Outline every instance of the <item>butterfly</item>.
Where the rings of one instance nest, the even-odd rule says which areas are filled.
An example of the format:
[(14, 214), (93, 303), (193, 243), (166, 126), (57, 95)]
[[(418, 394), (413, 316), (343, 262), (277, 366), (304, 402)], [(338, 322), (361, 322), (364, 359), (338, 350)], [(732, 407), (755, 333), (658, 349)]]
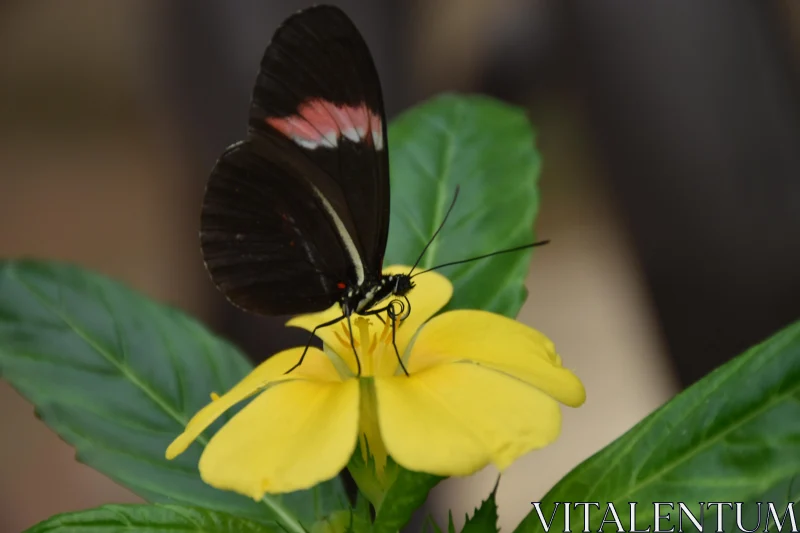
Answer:
[(289, 17), (276, 31), (263, 56), (252, 95), (246, 139), (229, 147), (217, 161), (209, 178), (202, 207), (200, 241), (205, 264), (214, 284), (235, 306), (261, 315), (291, 315), (318, 312), (340, 303), (344, 320), (356, 313), (379, 312), (373, 308), (390, 296), (404, 296), (415, 286), (409, 274), (384, 275), (381, 270), (387, 242), (389, 223), (389, 168), (386, 119), (380, 82), (369, 48), (350, 18), (336, 6), (311, 6)]
[[(411, 309), (407, 295), (413, 288), (412, 272), (383, 275), (382, 266), (387, 244), (390, 213), (390, 190), (386, 119), (380, 82), (370, 51), (354, 23), (338, 7), (322, 5), (304, 9), (289, 17), (276, 31), (263, 56), (251, 100), (246, 139), (229, 147), (217, 161), (208, 180), (202, 208), (200, 239), (205, 265), (215, 286), (237, 307), (262, 315), (295, 315), (323, 311), (338, 303), (343, 315), (316, 327), (294, 369), (301, 364), (316, 330), (346, 319), (349, 326), (352, 314), (379, 315), (385, 312), (393, 322), (403, 319)], [(360, 374), (361, 369), (351, 333), (350, 339)], [(395, 351), (402, 370), (406, 370), (395, 344)], [(533, 246), (527, 245), (497, 253)]]

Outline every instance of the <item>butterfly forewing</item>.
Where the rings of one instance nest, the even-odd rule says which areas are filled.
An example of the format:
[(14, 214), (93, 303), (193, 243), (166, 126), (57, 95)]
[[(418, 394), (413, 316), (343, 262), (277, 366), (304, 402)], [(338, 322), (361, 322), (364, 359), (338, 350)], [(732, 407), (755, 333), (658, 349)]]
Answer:
[(379, 275), (385, 250), (389, 220), (389, 173), (386, 145), (386, 123), (380, 83), (369, 49), (355, 26), (340, 9), (330, 6), (317, 6), (303, 11), (289, 18), (276, 32), (263, 57), (253, 96), (250, 115), (251, 136), (257, 137), (276, 132), (294, 141), (311, 161), (339, 184), (354, 226), (354, 238), (367, 274)]
[(389, 222), (389, 189), (385, 118), (379, 81), (369, 50), (355, 26), (337, 7), (317, 6), (294, 14), (277, 30), (262, 59), (251, 103), (248, 140), (228, 149), (214, 167), (206, 190), (201, 223), (201, 246), (211, 278), (231, 302), (248, 311), (269, 315), (306, 313), (322, 310), (341, 300), (347, 288), (357, 286), (380, 275)]

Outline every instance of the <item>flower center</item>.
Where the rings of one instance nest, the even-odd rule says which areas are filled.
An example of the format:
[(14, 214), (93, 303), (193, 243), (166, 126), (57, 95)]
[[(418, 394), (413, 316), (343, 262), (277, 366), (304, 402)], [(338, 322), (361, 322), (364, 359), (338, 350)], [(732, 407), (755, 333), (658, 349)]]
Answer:
[[(340, 322), (340, 331), (334, 331), (337, 341), (337, 345), (332, 347), (344, 360), (352, 362), (355, 369), (355, 356), (353, 352), (354, 345), (362, 368), (362, 376), (392, 376), (399, 367), (395, 350), (392, 341), (392, 321), (388, 317), (381, 319), (363, 317), (359, 316), (352, 321), (352, 343), (349, 329), (345, 321)], [(398, 320), (396, 328), (399, 328), (402, 322)]]

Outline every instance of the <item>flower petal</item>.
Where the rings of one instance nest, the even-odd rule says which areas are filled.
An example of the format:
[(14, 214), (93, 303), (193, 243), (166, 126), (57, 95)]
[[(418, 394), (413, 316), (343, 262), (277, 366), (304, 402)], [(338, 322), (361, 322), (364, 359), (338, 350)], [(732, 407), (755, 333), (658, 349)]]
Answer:
[(217, 488), (236, 491), (258, 500), (266, 493), (282, 493), (309, 488), (338, 474), (347, 464), (356, 446), (359, 414), (359, 389), (357, 379), (340, 382), (288, 381), (275, 385), (260, 395), (234, 417), (211, 439), (199, 461), (199, 468), (203, 481)]
[(572, 407), (578, 407), (585, 402), (585, 390), (580, 380), (570, 371), (561, 366), (561, 359), (556, 353), (552, 342), (541, 333), (516, 321), (494, 313), (472, 310), (456, 310), (435, 317), (422, 329), (412, 349), (408, 367), (409, 372), (413, 373), (432, 366), (451, 362), (468, 360), (497, 370), (531, 384), (560, 402)]
[[(396, 340), (398, 348), (402, 353), (421, 325), (447, 304), (452, 295), (453, 289), (452, 285), (447, 278), (436, 272), (429, 272), (415, 279), (415, 288), (410, 291), (408, 296), (412, 309), (408, 318), (403, 321), (396, 334)], [(316, 326), (341, 316), (341, 310), (338, 303), (327, 310), (321, 312), (297, 316), (287, 322), (287, 326), (299, 327), (312, 332)], [(315, 333), (328, 347), (337, 348), (341, 345), (336, 336), (337, 332), (341, 334), (341, 327), (335, 326), (320, 329)], [(394, 265), (384, 269), (384, 274), (406, 273), (411, 270), (411, 266)], [(346, 361), (352, 359), (345, 354), (340, 354)], [(384, 306), (389, 301), (383, 301)]]
[[(411, 304), (411, 311), (408, 317), (401, 324), (396, 333), (396, 341), (400, 354), (404, 353), (409, 343), (419, 328), (448, 303), (453, 293), (452, 283), (444, 276), (436, 272), (429, 272), (414, 278), (415, 287), (407, 295)], [(411, 270), (410, 266), (394, 265), (384, 269), (384, 273), (388, 274), (407, 273)]]
[(556, 439), (560, 431), (561, 416), (557, 402), (536, 388), (496, 371), (467, 362), (435, 366), (416, 374), (375, 379), (380, 430), (387, 450), (397, 463), (408, 469), (446, 476), (470, 475), (492, 462), (501, 471), (528, 451), (548, 445)]
[(172, 442), (166, 452), (166, 458), (171, 459), (183, 453), (198, 436), (221, 415), (237, 403), (262, 390), (270, 384), (290, 379), (302, 379), (320, 381), (338, 380), (338, 375), (329, 359), (318, 348), (310, 348), (302, 365), (288, 375), (284, 373), (297, 362), (302, 353), (303, 348), (292, 348), (276, 354), (258, 366), (229, 391), (220, 397), (216, 397), (190, 420), (183, 433)]

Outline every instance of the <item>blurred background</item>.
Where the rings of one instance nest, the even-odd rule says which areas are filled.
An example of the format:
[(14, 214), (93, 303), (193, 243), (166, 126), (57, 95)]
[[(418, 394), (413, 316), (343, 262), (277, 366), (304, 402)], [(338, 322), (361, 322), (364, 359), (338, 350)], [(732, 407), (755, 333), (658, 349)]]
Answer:
[[(591, 0), (351, 0), (338, 2), (362, 30), (376, 57), (390, 117), (440, 91), (484, 92), (529, 109), (544, 159), (538, 235), (554, 242), (536, 253), (529, 278), (530, 296), (520, 319), (551, 336), (564, 360), (585, 382), (589, 399), (582, 409), (564, 411), (564, 431), (557, 445), (523, 458), (509, 470), (499, 490), (501, 527), (509, 531), (555, 481), (683, 388), (800, 315), (800, 3), (795, 1)], [(198, 246), (199, 208), (208, 171), (223, 148), (243, 136), (250, 93), (260, 56), (278, 23), (306, 3), (253, 0), (222, 2), (187, 0), (0, 0), (0, 257), (34, 256), (72, 261), (124, 281), (156, 299), (179, 306), (241, 345), (255, 361), (306, 338), (284, 331), (282, 320), (254, 319), (228, 306), (206, 278)], [(55, 513), (139, 499), (73, 459), (73, 451), (34, 417), (32, 406), (0, 382), (0, 533), (15, 533)], [(451, 508), (459, 521), (489, 492), (497, 474), (489, 469), (469, 478), (448, 481), (433, 492), (428, 506), (441, 520)]]

